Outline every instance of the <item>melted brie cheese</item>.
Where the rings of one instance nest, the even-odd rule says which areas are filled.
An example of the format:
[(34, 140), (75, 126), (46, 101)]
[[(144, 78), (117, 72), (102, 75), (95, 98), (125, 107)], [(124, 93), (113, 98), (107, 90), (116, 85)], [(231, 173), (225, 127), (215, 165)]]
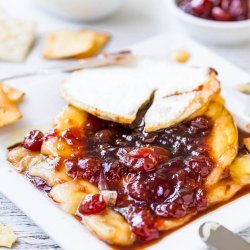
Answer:
[[(195, 99), (197, 93), (202, 85), (209, 81), (209, 68), (199, 68), (189, 67), (181, 65), (171, 64), (164, 60), (140, 57), (136, 59), (132, 63), (124, 65), (115, 65), (97, 68), (87, 69), (73, 73), (62, 85), (62, 93), (66, 100), (71, 104), (103, 119), (129, 124), (133, 122), (140, 107), (149, 100), (154, 94), (154, 100), (146, 115), (146, 130), (153, 130), (172, 125), (181, 119), (178, 119)], [(199, 104), (196, 109), (200, 108)], [(220, 87), (217, 81), (218, 88)]]

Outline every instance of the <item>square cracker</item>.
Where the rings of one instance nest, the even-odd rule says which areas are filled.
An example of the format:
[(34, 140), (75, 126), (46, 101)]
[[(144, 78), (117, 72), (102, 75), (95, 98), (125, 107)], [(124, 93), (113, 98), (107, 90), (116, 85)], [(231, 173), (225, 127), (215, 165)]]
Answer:
[(1, 13), (0, 18), (0, 60), (18, 62), (23, 61), (26, 57), (35, 39), (36, 27), (34, 23), (26, 21), (18, 20)]

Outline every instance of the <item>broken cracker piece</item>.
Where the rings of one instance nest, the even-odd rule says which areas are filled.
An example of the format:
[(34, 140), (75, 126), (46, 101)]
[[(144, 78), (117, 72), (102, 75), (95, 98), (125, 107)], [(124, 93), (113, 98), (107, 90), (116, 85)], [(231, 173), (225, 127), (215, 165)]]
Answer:
[(18, 102), (24, 97), (25, 93), (15, 88), (14, 88), (2, 83), (0, 83), (0, 87), (2, 87), (3, 91), (7, 96), (10, 101), (14, 103)]
[(3, 87), (0, 86), (0, 127), (10, 124), (11, 124), (22, 118), (22, 114), (21, 113), (15, 105), (10, 101), (5, 93), (4, 94)]
[(48, 34), (45, 40), (43, 51), (42, 53), (44, 58), (49, 59), (54, 59), (75, 58), (73, 57), (81, 58), (85, 58), (90, 57), (96, 55), (107, 42), (109, 38), (109, 35), (104, 33), (98, 33), (94, 31), (87, 30), (75, 31), (63, 30), (61, 31), (55, 32)]
[(36, 27), (34, 23), (15, 19), (11, 17), (5, 16), (1, 16), (0, 29), (0, 60), (18, 62), (23, 61), (26, 57), (35, 39)]
[(17, 238), (16, 234), (13, 232), (12, 228), (2, 224), (0, 224), (0, 247), (6, 247), (11, 248), (14, 243), (16, 242)]
[[(109, 41), (110, 37), (108, 34), (104, 33), (99, 33), (95, 32), (95, 44), (91, 50), (87, 53), (84, 53), (76, 56), (75, 58), (78, 59), (82, 59), (97, 55), (97, 54), (101, 52), (102, 49), (106, 44)], [(88, 32), (92, 32), (94, 31), (90, 31)]]

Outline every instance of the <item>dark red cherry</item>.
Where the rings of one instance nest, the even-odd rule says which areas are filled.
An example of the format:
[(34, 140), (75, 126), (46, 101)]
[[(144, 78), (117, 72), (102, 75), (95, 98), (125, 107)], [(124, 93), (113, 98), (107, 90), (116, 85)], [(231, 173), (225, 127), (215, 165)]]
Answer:
[(151, 212), (147, 207), (136, 206), (132, 206), (128, 208), (127, 216), (126, 216), (129, 223), (131, 225), (132, 231), (140, 240), (144, 241), (148, 241), (159, 238), (159, 232), (156, 227), (154, 218)]
[(218, 6), (214, 7), (212, 10), (212, 13), (211, 14), (213, 19), (217, 21), (230, 21), (232, 20), (232, 16), (230, 15), (229, 11), (224, 10), (220, 7), (216, 7)]
[(213, 6), (212, 2), (210, 1), (212, 0), (193, 0), (191, 3), (191, 7), (194, 14), (198, 16), (204, 17), (208, 17), (210, 13)]
[(248, 0), (232, 0), (229, 8), (229, 12), (231, 16), (233, 16), (235, 20), (244, 20), (248, 18), (249, 13), (250, 9)]
[(80, 179), (87, 179), (92, 183), (98, 183), (101, 171), (102, 166), (100, 160), (96, 157), (84, 157), (86, 158), (81, 158), (77, 161), (67, 160), (65, 160), (65, 165), (66, 171), (69, 176), (73, 178)]
[(25, 148), (32, 151), (40, 151), (41, 149), (42, 144), (44, 139), (44, 135), (41, 131), (37, 130), (33, 130), (29, 132), (28, 132), (24, 139), (23, 146)]
[(135, 172), (142, 171), (147, 172), (153, 170), (156, 166), (158, 162), (158, 159), (156, 153), (155, 153), (153, 148), (143, 147), (139, 148), (137, 148), (132, 150), (128, 149), (124, 149), (120, 150), (119, 157), (121, 162), (127, 166), (130, 170), (131, 172)]
[(101, 212), (106, 208), (106, 204), (102, 196), (103, 195), (97, 194), (93, 194), (95, 195), (87, 195), (80, 205), (78, 209), (79, 213), (85, 215), (97, 214)]

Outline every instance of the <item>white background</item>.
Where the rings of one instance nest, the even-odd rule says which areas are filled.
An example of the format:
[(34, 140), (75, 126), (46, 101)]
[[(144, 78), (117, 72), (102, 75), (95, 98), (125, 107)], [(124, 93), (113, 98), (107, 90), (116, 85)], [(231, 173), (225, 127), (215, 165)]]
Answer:
[[(62, 28), (79, 28), (90, 27), (105, 31), (110, 32), (112, 36), (112, 40), (107, 49), (113, 50), (125, 48), (144, 39), (161, 33), (165, 31), (174, 30), (178, 30), (174, 20), (167, 11), (164, 4), (164, 0), (125, 0), (124, 6), (112, 17), (97, 23), (86, 24), (82, 23), (62, 20), (52, 16), (48, 13), (42, 11), (33, 4), (31, 0), (0, 0), (0, 6), (3, 6), (8, 13), (13, 16), (37, 22), (39, 36), (38, 41), (35, 47), (25, 65), (34, 64), (41, 65), (45, 63), (39, 56), (43, 37), (45, 32)], [(39, 249), (53, 249), (57, 248), (56, 244), (50, 239), (37, 227), (16, 207), (0, 194), (0, 221), (12, 226), (19, 236), (19, 242), (14, 249)], [(236, 64), (250, 73), (250, 42), (242, 45), (217, 47), (208, 45), (214, 51), (230, 61)], [(24, 66), (19, 64), (10, 64), (0, 62), (0, 75), (4, 74), (8, 71), (13, 71)]]

